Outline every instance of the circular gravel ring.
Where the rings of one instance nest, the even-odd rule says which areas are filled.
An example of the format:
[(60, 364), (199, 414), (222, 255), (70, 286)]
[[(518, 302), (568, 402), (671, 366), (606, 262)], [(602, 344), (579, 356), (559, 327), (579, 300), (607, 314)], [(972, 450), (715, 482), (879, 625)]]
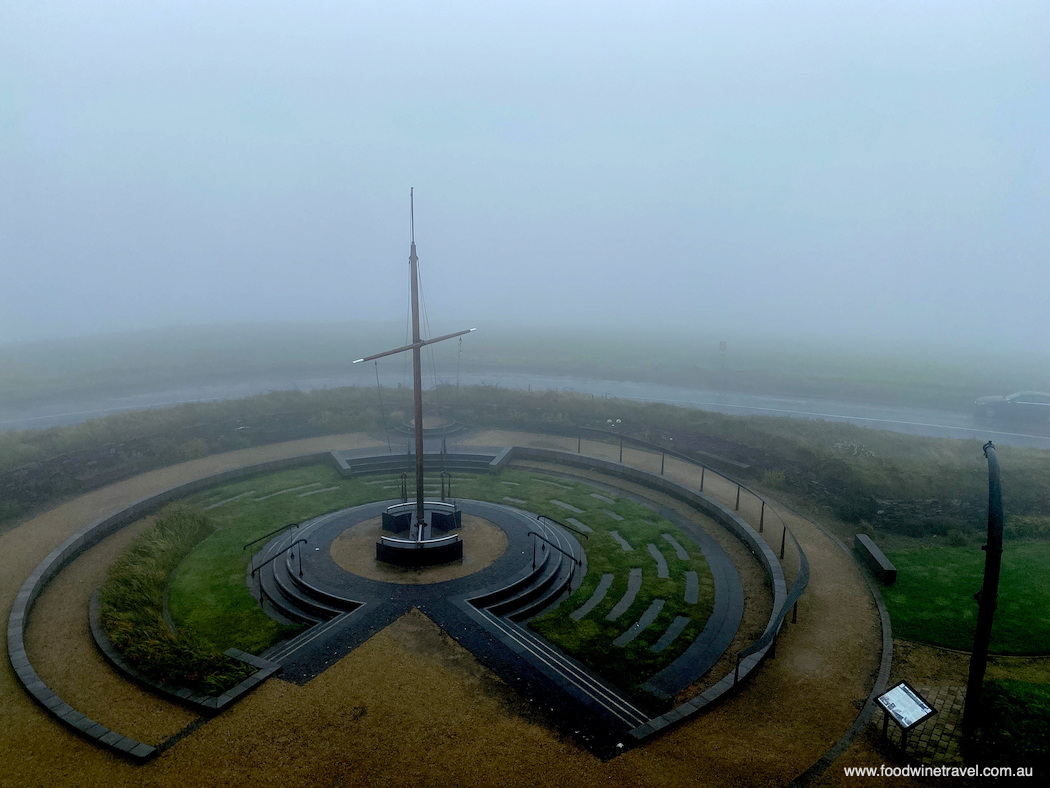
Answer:
[(464, 514), (459, 532), (464, 545), (464, 558), (443, 565), (420, 567), (397, 566), (376, 560), (375, 544), (383, 534), (381, 517), (374, 517), (357, 523), (346, 529), (333, 540), (329, 549), (332, 560), (343, 569), (358, 576), (378, 581), (417, 585), (422, 585), (458, 579), (475, 573), (489, 566), (505, 553), (509, 543), (506, 533), (492, 522), (476, 515)]

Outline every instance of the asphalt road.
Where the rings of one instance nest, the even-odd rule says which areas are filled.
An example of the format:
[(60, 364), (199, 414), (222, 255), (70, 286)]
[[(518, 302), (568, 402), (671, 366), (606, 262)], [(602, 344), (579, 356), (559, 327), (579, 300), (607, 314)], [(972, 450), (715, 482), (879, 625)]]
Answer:
[[(565, 377), (547, 377), (509, 372), (463, 374), (459, 380), (465, 385), (489, 384), (513, 389), (570, 390), (596, 395), (672, 404), (732, 414), (751, 414), (848, 422), (864, 427), (923, 436), (977, 440), (1050, 450), (1050, 425), (987, 425), (976, 422), (971, 413), (879, 405), (810, 398), (804, 399), (685, 388), (651, 383), (601, 380)], [(276, 390), (333, 388), (350, 385), (374, 387), (375, 379), (373, 370), (354, 371), (343, 375), (313, 378), (292, 378), (198, 385), (163, 391), (13, 409), (0, 409), (0, 431), (41, 428), (74, 424), (116, 412), (172, 406), (176, 404), (239, 398)], [(383, 386), (395, 386), (404, 382), (399, 375), (380, 375)], [(442, 375), (439, 382), (455, 382)]]

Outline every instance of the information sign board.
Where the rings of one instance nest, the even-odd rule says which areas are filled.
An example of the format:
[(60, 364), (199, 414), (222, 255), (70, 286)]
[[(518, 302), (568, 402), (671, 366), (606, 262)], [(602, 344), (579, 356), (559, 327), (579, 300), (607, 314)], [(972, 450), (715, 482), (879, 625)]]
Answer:
[(937, 711), (906, 681), (902, 681), (896, 685), (875, 700), (879, 705), (902, 729), (906, 730), (920, 723)]

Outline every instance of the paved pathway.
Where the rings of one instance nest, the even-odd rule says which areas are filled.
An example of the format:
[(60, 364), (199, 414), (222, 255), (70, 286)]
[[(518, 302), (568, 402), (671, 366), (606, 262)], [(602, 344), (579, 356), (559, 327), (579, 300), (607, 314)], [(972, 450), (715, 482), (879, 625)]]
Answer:
[(360, 608), (311, 628), (300, 636), (267, 652), (266, 657), (283, 664), (282, 679), (304, 686), (413, 608), (421, 611), (506, 682), (520, 688), (528, 696), (551, 704), (584, 742), (603, 755), (632, 728), (644, 722), (648, 717), (623, 698), (618, 691), (548, 643), (513, 622), (474, 607), (468, 600), (506, 586), (531, 574), (532, 549), (527, 536), (534, 522), (531, 516), (518, 510), (487, 502), (460, 500), (463, 513), (485, 518), (502, 529), (508, 537), (508, 548), (493, 564), (475, 573), (443, 582), (418, 585), (373, 580), (344, 570), (332, 559), (330, 544), (351, 527), (379, 516), (387, 502), (367, 504), (324, 517), (306, 533), (311, 548), (303, 552), (303, 570), (306, 581), (324, 592), (363, 603)]
[(608, 531), (608, 534), (619, 544), (623, 551), (628, 552), (633, 551), (632, 545), (628, 542), (615, 530)]
[[(966, 691), (965, 686), (917, 686), (917, 690), (937, 712), (908, 732), (905, 752), (925, 764), (934, 765), (958, 765), (963, 763), (961, 752), (963, 732), (961, 723)], [(887, 732), (890, 740), (899, 747), (901, 742), (901, 729), (891, 720)], [(881, 732), (885, 714), (879, 707), (872, 720)]]

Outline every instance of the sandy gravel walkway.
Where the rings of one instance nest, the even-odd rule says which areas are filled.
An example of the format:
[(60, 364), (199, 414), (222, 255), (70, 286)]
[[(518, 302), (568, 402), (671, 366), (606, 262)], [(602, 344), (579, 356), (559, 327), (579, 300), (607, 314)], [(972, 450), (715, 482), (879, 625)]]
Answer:
[[(559, 736), (538, 714), (419, 613), (406, 616), (302, 688), (274, 679), (229, 711), (206, 724), (148, 765), (135, 767), (84, 742), (44, 715), (18, 686), (6, 660), (0, 674), (0, 712), (8, 723), (0, 729), (0, 785), (154, 785), (158, 786), (219, 785), (652, 785), (783, 785), (806, 768), (844, 733), (857, 713), (853, 702), (866, 696), (878, 667), (879, 621), (858, 570), (840, 548), (805, 520), (788, 517), (813, 566), (813, 579), (799, 609), (799, 624), (787, 626), (776, 660), (768, 660), (742, 691), (715, 710), (605, 764)], [(380, 444), (364, 435), (291, 442), (212, 457), (158, 471), (85, 495), (0, 536), (0, 606), (5, 617), (23, 579), (53, 546), (86, 523), (150, 492), (224, 468), (312, 451)], [(75, 608), (89, 591), (95, 567), (71, 567), (29, 632), (35, 648), (69, 637), (63, 655), (49, 663), (47, 679), (102, 704), (108, 693), (92, 686), (76, 687), (77, 666), (96, 684), (100, 679), (82, 647), (87, 628), (77, 629)], [(152, 700), (129, 699), (125, 694), (106, 713), (127, 714), (127, 721), (160, 736), (182, 721), (166, 708), (156, 729), (148, 726)], [(485, 431), (473, 438), (474, 445), (534, 444), (576, 451), (576, 440)], [(659, 458), (630, 450), (624, 461), (658, 471)], [(707, 478), (704, 489), (721, 497), (735, 494), (735, 488)], [(615, 461), (618, 446), (583, 445)], [(666, 469), (694, 485), (690, 468)], [(742, 515), (758, 518), (742, 504)], [(869, 750), (861, 756), (883, 760)]]

